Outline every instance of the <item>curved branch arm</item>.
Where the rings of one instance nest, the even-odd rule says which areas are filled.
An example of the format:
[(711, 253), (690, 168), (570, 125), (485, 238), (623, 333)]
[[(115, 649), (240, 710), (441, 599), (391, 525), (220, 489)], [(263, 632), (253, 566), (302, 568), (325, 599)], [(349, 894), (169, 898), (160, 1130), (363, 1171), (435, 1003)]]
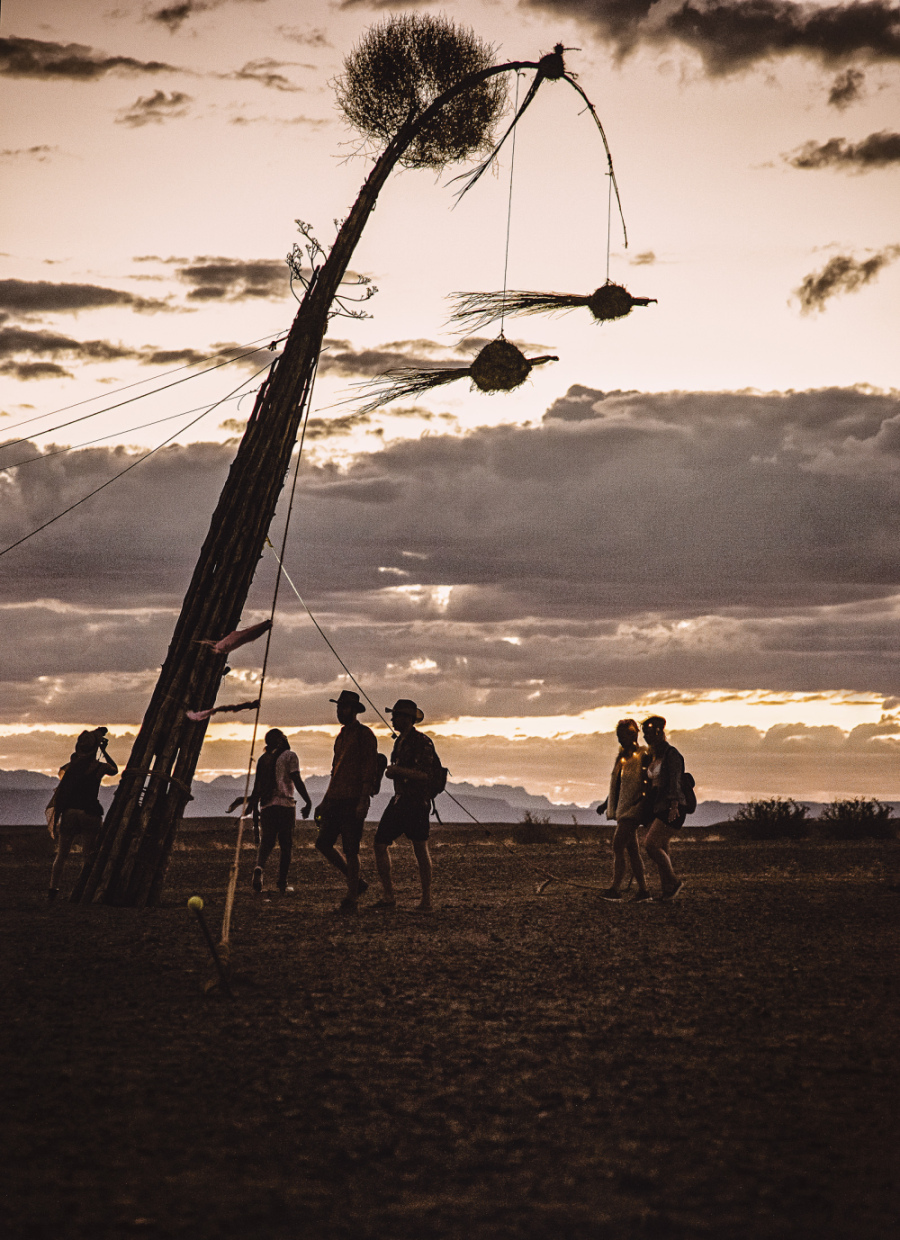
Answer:
[(601, 121), (593, 104), (584, 91), (571, 75), (565, 73), (562, 78), (572, 86), (585, 102), (594, 120), (602, 138), (607, 157), (609, 173), (614, 190), (622, 224), (625, 248), (628, 247), (627, 232), (619, 189), (615, 175), (610, 147)]

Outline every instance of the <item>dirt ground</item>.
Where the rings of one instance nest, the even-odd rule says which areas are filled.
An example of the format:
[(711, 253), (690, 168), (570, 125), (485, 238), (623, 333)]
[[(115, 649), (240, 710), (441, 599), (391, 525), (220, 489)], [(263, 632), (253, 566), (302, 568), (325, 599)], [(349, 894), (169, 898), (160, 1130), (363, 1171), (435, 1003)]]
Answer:
[[(246, 850), (232, 933), (236, 999), (202, 991), (213, 969), (186, 898), (200, 893), (217, 939), (231, 857), (225, 835), (185, 832), (173, 856), (164, 906), (143, 912), (45, 903), (51, 844), (41, 832), (0, 831), (3, 865), (2, 1186), (0, 1224), (8, 1237), (257, 1237), (309, 1240), (692, 1240), (696, 1237), (887, 1240), (897, 1235), (897, 1030), (900, 1026), (897, 935), (900, 899), (886, 888), (900, 877), (900, 843), (683, 843), (676, 854), (688, 885), (674, 905), (609, 905), (597, 898), (608, 877), (608, 850), (597, 842), (544, 845), (434, 843), (436, 913), (415, 916), (416, 876), (409, 844), (394, 849), (401, 910), (378, 913), (367, 894), (357, 919), (336, 916), (340, 885), (298, 826), (291, 896), (254, 896), (248, 888), (252, 854)], [(540, 895), (535, 886), (548, 872), (558, 876)]]

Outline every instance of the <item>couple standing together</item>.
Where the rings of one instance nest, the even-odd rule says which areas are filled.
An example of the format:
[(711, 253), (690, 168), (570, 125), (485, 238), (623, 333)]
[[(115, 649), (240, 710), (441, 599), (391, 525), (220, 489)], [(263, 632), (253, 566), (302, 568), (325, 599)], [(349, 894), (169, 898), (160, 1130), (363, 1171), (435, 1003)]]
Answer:
[(683, 786), (685, 767), (683, 756), (665, 738), (666, 719), (653, 715), (640, 726), (647, 748), (640, 747), (638, 725), (634, 719), (624, 719), (617, 724), (616, 734), (620, 748), (612, 773), (606, 815), (617, 823), (613, 844), (615, 861), (612, 886), (601, 894), (605, 900), (620, 900), (626, 853), (639, 888), (634, 901), (651, 901), (637, 838), (638, 827), (648, 826), (643, 846), (657, 867), (661, 883), (661, 901), (672, 901), (684, 885), (674, 872), (668, 850), (671, 838), (685, 823), (687, 800)]
[[(373, 847), (383, 894), (375, 907), (396, 908), (389, 848), (402, 834), (411, 840), (418, 864), (422, 893), (419, 911), (431, 912), (432, 863), (428, 847), (430, 792), (439, 763), (432, 741), (414, 727), (425, 717), (414, 701), (400, 698), (388, 711), (397, 736), (388, 766), (379, 756), (375, 734), (357, 718), (366, 709), (355, 692), (344, 690), (334, 702), (341, 729), (335, 741), (331, 780), (314, 817), (319, 828), (315, 847), (347, 880), (347, 894), (340, 906), (341, 912), (354, 913), (369, 883), (360, 875), (359, 850), (372, 795), (379, 789), (382, 772), (394, 782), (395, 793), (377, 826)], [(261, 825), (259, 849), (251, 883), (254, 891), (261, 892), (264, 867), (277, 841), (280, 849), (278, 889), (286, 890), (295, 815), (294, 788), (303, 799), (302, 816), (307, 819), (313, 806), (300, 774), (299, 761), (281, 730), (273, 729), (265, 735), (266, 750), (258, 762), (253, 792), (249, 804)], [(340, 837), (343, 855), (334, 847)]]

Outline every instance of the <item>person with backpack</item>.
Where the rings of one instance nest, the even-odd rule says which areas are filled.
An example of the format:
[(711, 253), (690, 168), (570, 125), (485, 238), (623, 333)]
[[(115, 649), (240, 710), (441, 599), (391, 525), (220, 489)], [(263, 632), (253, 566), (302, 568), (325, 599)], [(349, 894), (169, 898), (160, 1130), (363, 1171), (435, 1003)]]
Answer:
[(107, 754), (107, 728), (100, 727), (80, 733), (69, 762), (62, 768), (61, 778), (47, 811), (51, 835), (58, 845), (51, 872), (48, 901), (58, 898), (61, 874), (75, 838), (81, 837), (85, 866), (92, 862), (102, 824), (103, 810), (98, 798), (102, 777), (118, 774), (118, 766)]
[[(250, 885), (257, 894), (262, 893), (264, 869), (277, 841), (279, 848), (279, 868), (276, 886), (282, 895), (286, 894), (296, 815), (294, 790), (299, 793), (304, 802), (301, 812), (303, 819), (308, 818), (312, 808), (312, 802), (301, 776), (298, 756), (290, 747), (290, 743), (281, 729), (271, 729), (265, 735), (265, 750), (258, 760), (253, 790), (248, 803), (259, 831), (258, 851)], [(243, 799), (238, 797), (229, 808), (230, 813)]]
[[(328, 862), (344, 875), (347, 883), (347, 893), (338, 910), (351, 915), (357, 911), (358, 899), (369, 887), (360, 873), (359, 854), (365, 821), (372, 797), (379, 789), (386, 760), (379, 754), (375, 734), (357, 718), (366, 709), (356, 692), (342, 689), (338, 699), (331, 699), (342, 727), (335, 740), (330, 782), (315, 815), (319, 831), (315, 846)], [(335, 846), (339, 835), (342, 843), (343, 857)]]
[(652, 898), (647, 887), (644, 869), (637, 838), (638, 827), (646, 823), (649, 810), (649, 782), (647, 771), (651, 755), (639, 745), (639, 727), (634, 719), (623, 719), (617, 725), (616, 734), (620, 747), (611, 775), (609, 794), (606, 805), (606, 817), (617, 822), (613, 840), (614, 868), (612, 885), (600, 895), (606, 901), (621, 901), (621, 886), (625, 873), (625, 857), (627, 853), (638, 890), (631, 902), (647, 902)]
[(650, 811), (652, 816), (643, 846), (656, 865), (660, 876), (662, 891), (659, 899), (667, 902), (676, 899), (685, 883), (675, 875), (668, 849), (671, 838), (684, 824), (688, 807), (688, 799), (684, 788), (685, 766), (683, 756), (667, 741), (665, 733), (666, 721), (662, 716), (651, 716), (641, 724), (644, 738), (650, 752), (648, 771), (650, 783)]
[(393, 781), (395, 792), (380, 821), (374, 840), (375, 859), (384, 895), (375, 907), (396, 908), (396, 901), (389, 848), (402, 834), (411, 840), (418, 865), (422, 895), (417, 911), (427, 913), (432, 911), (432, 864), (428, 846), (430, 828), (429, 809), (436, 789), (444, 774), (432, 741), (414, 726), (425, 717), (416, 703), (408, 699), (399, 699), (392, 708), (385, 708), (392, 718), (392, 726), (398, 734), (385, 775)]

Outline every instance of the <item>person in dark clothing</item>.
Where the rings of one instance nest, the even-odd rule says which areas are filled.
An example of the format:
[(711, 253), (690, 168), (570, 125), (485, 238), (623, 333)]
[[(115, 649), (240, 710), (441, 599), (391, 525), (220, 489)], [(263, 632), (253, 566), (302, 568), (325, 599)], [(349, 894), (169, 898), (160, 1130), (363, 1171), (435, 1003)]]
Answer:
[[(337, 719), (343, 725), (336, 738), (330, 782), (315, 815), (319, 830), (315, 848), (347, 879), (347, 894), (340, 906), (340, 912), (351, 913), (357, 912), (358, 898), (368, 887), (368, 883), (360, 876), (359, 853), (365, 820), (373, 793), (379, 781), (377, 740), (371, 729), (360, 722), (358, 715), (366, 710), (357, 693), (344, 689), (335, 700)], [(339, 835), (342, 843), (343, 856), (334, 848)]]
[[(304, 802), (301, 812), (303, 819), (308, 818), (312, 808), (312, 802), (300, 774), (299, 760), (283, 731), (272, 728), (265, 736), (266, 751), (258, 759), (253, 790), (248, 802), (255, 822), (259, 821), (260, 835), (256, 863), (251, 880), (253, 891), (262, 893), (264, 869), (277, 841), (279, 848), (279, 867), (277, 886), (283, 896), (287, 891), (287, 879), (292, 853), (293, 832), (296, 820), (294, 789), (299, 793)], [(239, 802), (235, 800), (230, 808), (234, 808)]]
[(396, 908), (396, 901), (389, 848), (401, 835), (406, 835), (412, 842), (419, 869), (422, 897), (417, 909), (421, 912), (432, 912), (432, 863), (428, 847), (429, 823), (429, 788), (438, 763), (434, 746), (429, 737), (417, 731), (414, 725), (425, 717), (414, 701), (400, 698), (392, 708), (385, 708), (392, 717), (392, 725), (398, 734), (385, 775), (394, 782), (395, 793), (382, 816), (374, 840), (375, 859), (384, 894), (375, 907)]
[(61, 875), (74, 840), (80, 835), (85, 866), (92, 862), (103, 817), (103, 810), (98, 798), (101, 781), (105, 776), (118, 774), (118, 766), (107, 754), (106, 727), (101, 727), (80, 733), (69, 762), (62, 768), (61, 779), (48, 809), (51, 834), (58, 846), (52, 866), (48, 898), (51, 902), (58, 897)]
[(644, 841), (644, 849), (657, 866), (662, 887), (661, 900), (670, 901), (676, 898), (685, 883), (675, 875), (668, 849), (671, 838), (684, 825), (686, 800), (682, 786), (685, 767), (683, 756), (667, 741), (665, 733), (666, 719), (653, 715), (642, 723), (642, 731), (651, 756), (648, 772), (652, 788), (651, 799), (652, 820)]

